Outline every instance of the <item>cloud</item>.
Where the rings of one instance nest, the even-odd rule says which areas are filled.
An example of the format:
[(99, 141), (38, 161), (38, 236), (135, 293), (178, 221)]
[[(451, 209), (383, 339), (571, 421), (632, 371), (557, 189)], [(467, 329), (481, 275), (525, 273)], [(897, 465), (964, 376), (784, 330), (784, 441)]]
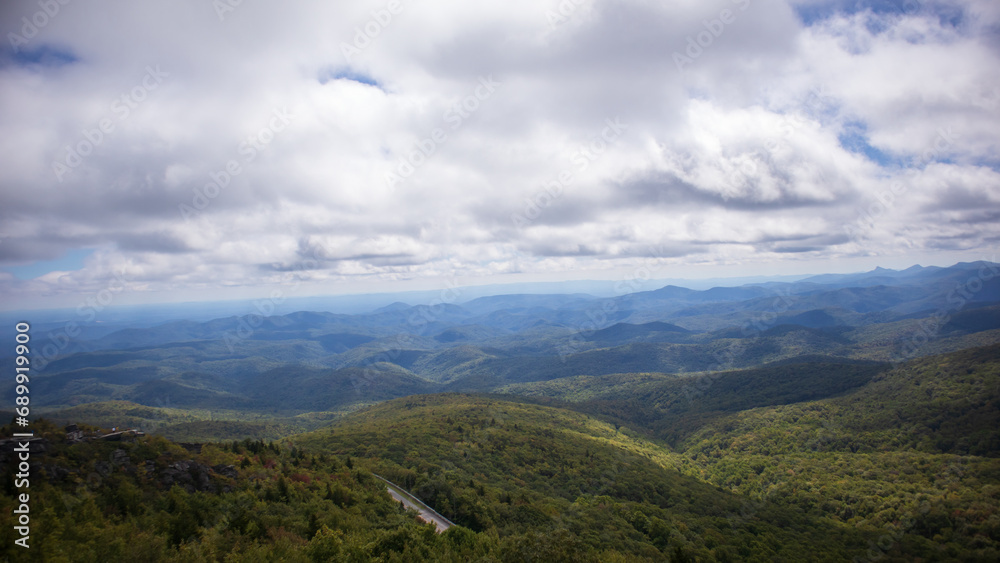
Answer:
[[(0, 266), (48, 260), (80, 247), (99, 249), (82, 269), (27, 282), (0, 278), (0, 289), (10, 296), (75, 295), (94, 290), (128, 263), (135, 290), (199, 296), (284, 282), (293, 274), (331, 292), (344, 283), (500, 274), (567, 275), (615, 271), (661, 247), (675, 264), (773, 263), (793, 254), (826, 261), (868, 255), (899, 256), (919, 251), (973, 251), (995, 244), (1000, 98), (997, 42), (1000, 10), (990, 1), (923, 2), (913, 11), (875, 3), (754, 0), (668, 3), (590, 1), (562, 16), (558, 1), (473, 5), (456, 1), (404, 4), (388, 18), (385, 2), (242, 5), (219, 15), (208, 2), (68, 4), (24, 43), (0, 52), (0, 199)], [(15, 34), (38, 7), (7, 3), (0, 19)], [(395, 185), (386, 176), (408, 165), (413, 171)]]

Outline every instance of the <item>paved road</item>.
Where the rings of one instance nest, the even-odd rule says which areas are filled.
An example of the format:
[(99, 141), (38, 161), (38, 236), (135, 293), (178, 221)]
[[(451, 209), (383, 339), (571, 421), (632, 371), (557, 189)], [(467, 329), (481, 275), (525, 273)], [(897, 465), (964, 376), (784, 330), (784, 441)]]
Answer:
[(388, 492), (392, 498), (404, 504), (407, 508), (418, 512), (418, 517), (425, 522), (432, 523), (436, 526), (438, 534), (455, 525), (418, 499), (403, 489), (383, 478), (377, 475), (374, 475), (386, 483)]

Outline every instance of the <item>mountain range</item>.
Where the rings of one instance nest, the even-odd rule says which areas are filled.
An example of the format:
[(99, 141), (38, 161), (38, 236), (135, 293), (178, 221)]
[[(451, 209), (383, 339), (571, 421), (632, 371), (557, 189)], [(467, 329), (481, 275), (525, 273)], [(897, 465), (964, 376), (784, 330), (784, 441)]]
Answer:
[(880, 269), (854, 275), (823, 275), (785, 283), (776, 282), (699, 290), (670, 286), (608, 298), (582, 294), (517, 294), (480, 297), (461, 303), (408, 304), (397, 302), (360, 314), (303, 311), (282, 315), (251, 314), (204, 321), (173, 321), (149, 327), (127, 328), (73, 343), (74, 351), (36, 365), (37, 406), (52, 410), (108, 399), (130, 401), (141, 405), (225, 411), (255, 410), (291, 418), (311, 412), (333, 412), (408, 394), (451, 391), (491, 392), (512, 384), (619, 373), (655, 373), (684, 376), (710, 371), (748, 368), (803, 356), (896, 363), (919, 356), (998, 342), (1000, 329), (1000, 266), (986, 263), (959, 263), (949, 268), (915, 266), (901, 271)]
[[(383, 303), (363, 313), (308, 311), (184, 320), (85, 331), (59, 354), (35, 363), (30, 385), (33, 424), (46, 445), (34, 455), (32, 497), (46, 507), (32, 522), (49, 532), (36, 555), (48, 561), (73, 553), (76, 560), (231, 560), (346, 561), (825, 561), (998, 560), (1000, 550), (1000, 265), (978, 263), (837, 275), (697, 290), (672, 285), (609, 297), (583, 293), (489, 295), (456, 302)], [(455, 524), (440, 536), (393, 501), (380, 477), (390, 480)], [(139, 428), (147, 435), (132, 442), (107, 442), (96, 438), (111, 427)], [(58, 424), (77, 424), (91, 438), (67, 442)], [(14, 491), (13, 464), (3, 463), (3, 484)], [(13, 496), (0, 497), (0, 514), (13, 515)]]

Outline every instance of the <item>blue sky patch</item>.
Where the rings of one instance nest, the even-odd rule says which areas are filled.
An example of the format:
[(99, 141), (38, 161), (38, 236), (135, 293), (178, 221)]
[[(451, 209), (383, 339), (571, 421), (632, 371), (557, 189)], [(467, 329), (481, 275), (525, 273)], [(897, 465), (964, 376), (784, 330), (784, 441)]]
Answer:
[(348, 80), (382, 89), (381, 85), (372, 77), (352, 69), (339, 68), (337, 69), (326, 69), (320, 72), (319, 80), (321, 84), (325, 84), (330, 81), (335, 80)]
[[(798, 5), (793, 8), (803, 23), (810, 26), (815, 23), (829, 18), (838, 14), (849, 15), (870, 10), (875, 15), (885, 16), (896, 15), (900, 16), (921, 13), (932, 13), (937, 15), (939, 20), (942, 25), (956, 28), (964, 24), (966, 17), (964, 10), (960, 7), (940, 5), (930, 0), (831, 0), (826, 2), (806, 5)], [(870, 22), (866, 24), (870, 32), (876, 33), (882, 31), (881, 26), (878, 22)]]
[(838, 135), (838, 139), (842, 147), (851, 152), (864, 155), (870, 160), (882, 166), (886, 166), (894, 163), (894, 159), (888, 154), (871, 145), (868, 140), (867, 128), (864, 123), (855, 121), (847, 123), (843, 132)]
[(35, 262), (31, 264), (22, 266), (11, 266), (2, 268), (11, 273), (18, 278), (24, 280), (30, 280), (54, 271), (73, 271), (82, 269), (86, 258), (93, 254), (94, 250), (90, 249), (76, 249), (67, 252), (63, 257), (55, 260)]
[(48, 45), (41, 45), (35, 48), (23, 48), (15, 52), (8, 51), (8, 61), (20, 67), (32, 67), (57, 68), (79, 62), (79, 58), (69, 51)]

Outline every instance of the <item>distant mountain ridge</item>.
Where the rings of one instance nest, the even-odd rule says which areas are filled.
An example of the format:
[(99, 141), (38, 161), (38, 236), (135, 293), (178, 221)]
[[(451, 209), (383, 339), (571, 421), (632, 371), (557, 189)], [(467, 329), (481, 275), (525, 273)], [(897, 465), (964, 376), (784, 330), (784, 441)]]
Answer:
[[(700, 290), (670, 286), (608, 298), (579, 293), (542, 295), (520, 294), (478, 297), (465, 302), (408, 305), (398, 301), (369, 313), (351, 315), (305, 310), (284, 315), (228, 317), (204, 322), (175, 321), (152, 327), (124, 329), (79, 343), (78, 351), (58, 357), (38, 372), (39, 406), (66, 406), (108, 398), (132, 400), (154, 407), (157, 394), (191, 407), (233, 409), (259, 408), (269, 402), (290, 413), (345, 407), (420, 392), (449, 390), (488, 391), (514, 383), (631, 372), (683, 374), (751, 367), (801, 356), (820, 355), (832, 358), (893, 361), (1000, 341), (1000, 324), (996, 321), (1000, 295), (1000, 265), (970, 262), (946, 268), (913, 267), (902, 271), (879, 269), (858, 274), (823, 276), (793, 282)], [(277, 396), (266, 377), (286, 381), (291, 397)], [(908, 342), (930, 329), (933, 333), (914, 351), (907, 351)]]
[[(883, 270), (800, 281), (697, 290), (673, 286), (611, 297), (582, 294), (490, 296), (456, 303), (392, 304), (359, 315), (312, 311), (164, 323), (91, 334), (80, 349), (59, 356), (31, 375), (31, 412), (52, 446), (40, 490), (45, 505), (60, 507), (84, 489), (76, 508), (38, 511), (38, 525), (81, 526), (129, 541), (92, 541), (94, 561), (112, 545), (125, 554), (137, 540), (149, 550), (131, 559), (156, 560), (167, 546), (182, 560), (200, 545), (217, 555), (242, 542), (238, 557), (257, 560), (434, 560), (432, 553), (451, 553), (456, 562), (492, 555), (499, 561), (826, 560), (996, 560), (1000, 549), (1000, 287), (995, 264), (961, 264), (948, 268)], [(95, 441), (72, 446), (52, 421), (134, 427), (185, 442), (183, 448), (155, 436), (132, 444)], [(387, 495), (372, 471), (406, 488), (457, 524), (441, 535), (418, 527)], [(0, 380), (2, 392), (14, 394), (13, 379)], [(103, 476), (81, 487), (81, 475)], [(152, 541), (165, 522), (169, 533)]]

